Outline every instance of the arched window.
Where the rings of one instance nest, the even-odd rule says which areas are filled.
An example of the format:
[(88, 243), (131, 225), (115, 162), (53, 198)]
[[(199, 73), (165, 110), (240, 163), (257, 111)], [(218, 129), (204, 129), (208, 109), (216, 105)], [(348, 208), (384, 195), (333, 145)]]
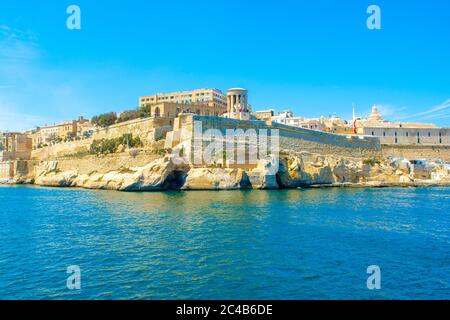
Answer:
[(154, 116), (157, 117), (161, 116), (160, 115), (160, 108), (158, 107), (156, 107), (154, 112)]

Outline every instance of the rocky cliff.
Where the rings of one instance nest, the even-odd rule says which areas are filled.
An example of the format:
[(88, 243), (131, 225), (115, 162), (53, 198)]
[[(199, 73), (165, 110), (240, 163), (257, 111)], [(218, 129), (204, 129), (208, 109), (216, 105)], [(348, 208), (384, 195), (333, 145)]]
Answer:
[[(403, 186), (426, 185), (450, 185), (450, 166), (443, 161), (429, 161), (425, 163), (412, 163), (406, 159), (399, 158), (377, 159), (358, 159), (333, 156), (326, 156), (305, 152), (300, 153), (284, 155), (277, 162), (272, 159), (260, 160), (257, 166), (251, 170), (213, 167), (194, 168), (184, 164), (176, 164), (172, 156), (160, 157), (143, 166), (135, 167), (130, 165), (103, 171), (81, 172), (77, 167), (60, 169), (58, 161), (45, 161), (36, 166), (33, 177), (27, 177), (28, 181), (37, 185), (61, 187), (79, 187), (93, 189), (105, 189), (127, 191), (146, 191), (176, 189), (187, 190), (267, 189), (330, 186)], [(19, 176), (10, 182), (25, 182)]]

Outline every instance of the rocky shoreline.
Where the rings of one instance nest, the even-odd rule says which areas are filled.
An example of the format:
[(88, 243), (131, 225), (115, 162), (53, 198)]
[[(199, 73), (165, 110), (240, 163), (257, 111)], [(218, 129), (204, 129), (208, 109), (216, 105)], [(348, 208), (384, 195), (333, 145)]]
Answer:
[(101, 171), (83, 172), (76, 168), (67, 168), (61, 169), (58, 160), (44, 161), (37, 164), (28, 176), (17, 176), (12, 179), (0, 181), (0, 184), (31, 184), (50, 187), (76, 187), (90, 189), (100, 189), (124, 191), (200, 190), (272, 189), (345, 187), (350, 188), (413, 187), (450, 186), (450, 166), (445, 162), (438, 160), (432, 160), (422, 163), (412, 162), (403, 158), (373, 159), (357, 159), (301, 152), (282, 155), (277, 163), (272, 159), (260, 160), (255, 168), (246, 170), (239, 168), (223, 168), (215, 166), (201, 167), (193, 167), (186, 164), (177, 164), (170, 155), (162, 156), (143, 166), (124, 166)]

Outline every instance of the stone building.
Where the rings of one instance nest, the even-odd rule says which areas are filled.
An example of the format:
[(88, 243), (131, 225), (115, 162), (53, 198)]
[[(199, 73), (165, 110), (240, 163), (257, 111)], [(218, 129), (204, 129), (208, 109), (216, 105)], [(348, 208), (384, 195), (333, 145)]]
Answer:
[(147, 106), (152, 117), (158, 117), (173, 118), (177, 117), (181, 113), (192, 113), (197, 115), (210, 116), (218, 116), (217, 108), (208, 104), (192, 104), (168, 102), (162, 102), (155, 104), (151, 104)]
[[(170, 93), (160, 93), (149, 96), (139, 96), (139, 106), (144, 107), (147, 105), (154, 105), (162, 103), (167, 103), (166, 107), (171, 109), (173, 104), (185, 105), (187, 106), (180, 106), (181, 109), (194, 109), (192, 106), (204, 107), (205, 112), (207, 110), (209, 115), (219, 116), (225, 113), (227, 109), (227, 100), (225, 95), (218, 89), (198, 89), (190, 91), (182, 91)], [(163, 115), (164, 111), (159, 114)], [(201, 113), (201, 108), (199, 108)]]
[(11, 133), (0, 133), (0, 179), (9, 179), (13, 177), (16, 172), (26, 172), (28, 159), (29, 161), (31, 157), (32, 139), (25, 134), (13, 132)]
[(271, 117), (271, 121), (277, 123), (288, 125), (293, 125), (294, 122), (295, 124), (295, 119), (301, 120), (302, 118), (294, 116), (293, 112), (289, 111), (290, 110), (286, 110), (281, 112), (280, 112), (275, 115)]
[(14, 133), (4, 133), (0, 134), (0, 161), (6, 161), (19, 159), (20, 160), (26, 160), (30, 159), (31, 152), (32, 146), (32, 141), (26, 134), (18, 133), (12, 132)]
[(274, 116), (271, 116), (271, 121), (282, 124), (319, 131), (334, 133), (347, 134), (352, 133), (352, 128), (348, 125), (346, 121), (338, 117), (333, 117), (327, 118), (323, 117), (317, 118), (307, 118), (295, 116), (291, 111), (283, 111)]
[(365, 135), (379, 137), (382, 144), (389, 145), (428, 145), (437, 146), (450, 145), (450, 128), (440, 128), (433, 124), (421, 123), (391, 122), (383, 120), (376, 107), (373, 105), (371, 114), (365, 119), (360, 119), (355, 121), (356, 130), (358, 135)]
[(78, 138), (81, 138), (84, 131), (92, 128), (89, 121), (80, 116), (77, 120), (73, 120), (67, 121), (61, 123), (50, 125), (46, 125), (27, 132), (28, 137), (32, 139), (32, 148), (35, 149), (40, 147), (44, 145), (48, 145), (57, 142), (69, 140), (74, 140)]
[(278, 112), (276, 110), (272, 109), (268, 109), (268, 110), (255, 111), (251, 114), (256, 118), (263, 121), (272, 121), (272, 117), (277, 116), (278, 116)]

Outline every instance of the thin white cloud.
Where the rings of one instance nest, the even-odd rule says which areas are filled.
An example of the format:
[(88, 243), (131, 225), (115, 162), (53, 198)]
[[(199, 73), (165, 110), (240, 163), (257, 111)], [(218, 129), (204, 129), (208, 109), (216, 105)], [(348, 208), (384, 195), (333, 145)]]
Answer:
[(380, 115), (385, 119), (386, 119), (394, 121), (404, 117), (407, 112), (408, 108), (406, 107), (401, 107), (395, 106), (391, 104), (378, 104), (376, 106)]
[(40, 49), (37, 43), (37, 38), (33, 33), (15, 29), (5, 25), (0, 25), (0, 59), (17, 60), (32, 60), (38, 58), (40, 55)]
[(450, 108), (450, 99), (447, 99), (446, 101), (425, 111), (409, 115), (404, 118), (406, 119), (437, 119), (441, 117), (446, 115)]
[(34, 127), (42, 120), (41, 116), (29, 114), (22, 113), (15, 111), (18, 109), (13, 101), (0, 96), (0, 131), (21, 131), (29, 129)]

